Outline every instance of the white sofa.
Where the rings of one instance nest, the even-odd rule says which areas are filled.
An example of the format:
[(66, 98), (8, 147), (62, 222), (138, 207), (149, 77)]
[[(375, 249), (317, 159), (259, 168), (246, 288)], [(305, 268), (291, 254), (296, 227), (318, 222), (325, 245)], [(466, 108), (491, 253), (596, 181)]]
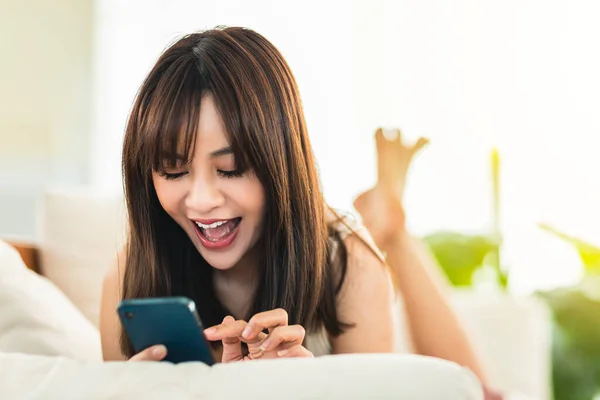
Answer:
[[(44, 197), (39, 218), (39, 235), (35, 239), (41, 251), (42, 273), (59, 288), (74, 305), (73, 310), (84, 315), (94, 328), (98, 323), (98, 304), (104, 271), (113, 260), (125, 239), (125, 211), (121, 196), (104, 194), (93, 190), (80, 188), (48, 190)], [(493, 385), (506, 392), (518, 392), (534, 399), (549, 399), (550, 351), (550, 325), (548, 312), (543, 305), (531, 298), (516, 298), (501, 294), (481, 294), (466, 292), (455, 292), (452, 300), (470, 335)], [(402, 330), (402, 335), (399, 339), (399, 352), (409, 351), (406, 330)], [(2, 328), (0, 324), (0, 351), (3, 351), (1, 338)], [(422, 381), (427, 382), (430, 378), (423, 374)]]
[(316, 359), (294, 359), (225, 364), (209, 367), (200, 363), (188, 363), (176, 365), (164, 363), (130, 363), (122, 362), (100, 363), (82, 362), (59, 357), (44, 357), (19, 354), (0, 354), (0, 398), (11, 399), (55, 398), (63, 400), (72, 399), (233, 399), (237, 398), (252, 399), (276, 398), (295, 399), (384, 399), (416, 399), (483, 400), (482, 389), (472, 374), (454, 364), (436, 359), (404, 355), (361, 355), (327, 356)]
[(480, 400), (484, 397), (480, 384), (471, 372), (453, 363), (428, 357), (394, 354), (331, 356), (309, 359), (271, 360), (217, 365), (211, 368), (201, 363), (172, 364), (143, 362), (102, 362), (98, 331), (52, 282), (28, 269), (15, 249), (0, 241), (0, 356), (0, 399), (139, 399), (256, 398), (274, 397), (290, 399), (322, 398), (335, 399), (360, 398), (383, 398)]

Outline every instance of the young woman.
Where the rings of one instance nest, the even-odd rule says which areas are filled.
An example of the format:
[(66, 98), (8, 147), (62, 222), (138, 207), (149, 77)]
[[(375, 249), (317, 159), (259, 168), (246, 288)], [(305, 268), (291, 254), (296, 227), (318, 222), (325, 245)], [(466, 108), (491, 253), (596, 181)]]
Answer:
[[(276, 357), (309, 357), (314, 355), (362, 352), (393, 352), (395, 343), (394, 287), (389, 272), (366, 232), (326, 207), (320, 187), (296, 83), (286, 62), (276, 48), (262, 36), (245, 28), (224, 28), (184, 36), (164, 52), (140, 88), (127, 124), (123, 152), (125, 192), (129, 218), (129, 243), (105, 278), (101, 314), (101, 335), (105, 360), (161, 360), (167, 353), (163, 345), (154, 346), (135, 355), (122, 330), (116, 311), (119, 300), (128, 298), (182, 295), (192, 298), (207, 329), (204, 334), (213, 344), (215, 358), (224, 362)], [(408, 164), (416, 148), (406, 148), (398, 141), (385, 144), (379, 131), (380, 178), (377, 187), (358, 198), (356, 205), (381, 248), (385, 250), (404, 300), (416, 352), (453, 360), (483, 376), (467, 340), (443, 296), (428, 274), (419, 248), (406, 232), (400, 200)]]
[(286, 62), (276, 48), (261, 35), (244, 28), (225, 28), (190, 34), (177, 41), (164, 52), (140, 88), (127, 125), (123, 150), (124, 183), (129, 220), (128, 246), (105, 278), (101, 315), (102, 346), (105, 359), (161, 360), (167, 350), (160, 344), (135, 355), (122, 330), (116, 313), (117, 302), (125, 298), (182, 295), (192, 298), (207, 329), (204, 334), (214, 345), (215, 358), (224, 362), (247, 359), (306, 356), (331, 353), (390, 352), (394, 350), (394, 291), (390, 274), (376, 250), (348, 224), (324, 204), (296, 83)]

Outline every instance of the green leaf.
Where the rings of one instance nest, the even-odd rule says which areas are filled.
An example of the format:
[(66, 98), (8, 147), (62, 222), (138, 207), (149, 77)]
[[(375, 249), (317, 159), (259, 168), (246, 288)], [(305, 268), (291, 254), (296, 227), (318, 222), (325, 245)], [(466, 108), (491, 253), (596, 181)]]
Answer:
[(546, 224), (539, 224), (540, 228), (556, 236), (575, 247), (579, 254), (586, 271), (595, 274), (600, 274), (600, 247), (597, 246), (578, 238), (562, 232)]
[(440, 266), (451, 282), (455, 286), (471, 286), (473, 282), (473, 276), (476, 270), (482, 266), (484, 259), (489, 252), (497, 248), (497, 243), (491, 236), (479, 235), (470, 235), (454, 232), (438, 232), (423, 238), (424, 242), (428, 245)]

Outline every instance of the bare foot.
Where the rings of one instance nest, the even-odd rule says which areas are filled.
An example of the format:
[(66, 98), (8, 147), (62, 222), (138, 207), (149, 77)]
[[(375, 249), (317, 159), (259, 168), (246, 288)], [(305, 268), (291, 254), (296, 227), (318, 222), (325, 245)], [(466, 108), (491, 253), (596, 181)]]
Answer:
[(414, 145), (408, 145), (402, 141), (400, 129), (384, 133), (380, 127), (376, 132), (375, 136), (377, 151), (378, 180), (375, 186), (359, 195), (354, 203), (355, 208), (362, 217), (363, 221), (379, 248), (384, 250), (396, 234), (404, 229), (405, 217), (402, 199), (404, 192), (408, 170), (414, 157), (429, 141), (421, 137)]

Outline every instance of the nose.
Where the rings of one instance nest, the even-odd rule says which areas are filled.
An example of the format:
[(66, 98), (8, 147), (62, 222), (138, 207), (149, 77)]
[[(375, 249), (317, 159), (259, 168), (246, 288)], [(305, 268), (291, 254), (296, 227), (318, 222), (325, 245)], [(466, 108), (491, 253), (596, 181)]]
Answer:
[(225, 201), (225, 197), (215, 181), (216, 180), (209, 177), (198, 177), (192, 181), (192, 185), (186, 199), (186, 207), (201, 215), (208, 215), (211, 211), (224, 205)]

